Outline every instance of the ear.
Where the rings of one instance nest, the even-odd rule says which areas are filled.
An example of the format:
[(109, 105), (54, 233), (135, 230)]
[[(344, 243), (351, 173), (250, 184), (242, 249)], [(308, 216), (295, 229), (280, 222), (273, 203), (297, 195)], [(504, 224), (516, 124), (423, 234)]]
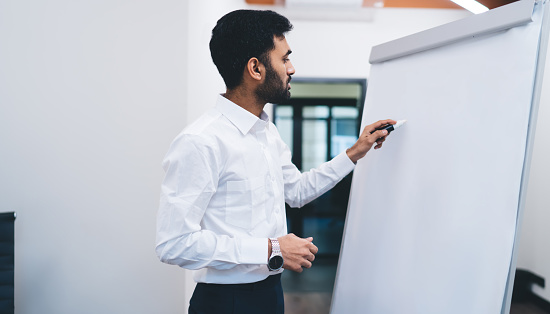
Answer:
[(249, 59), (245, 70), (245, 74), (247, 74), (253, 79), (259, 81), (261, 81), (263, 76), (264, 71), (264, 67), (263, 65), (257, 58), (253, 57), (253, 58)]

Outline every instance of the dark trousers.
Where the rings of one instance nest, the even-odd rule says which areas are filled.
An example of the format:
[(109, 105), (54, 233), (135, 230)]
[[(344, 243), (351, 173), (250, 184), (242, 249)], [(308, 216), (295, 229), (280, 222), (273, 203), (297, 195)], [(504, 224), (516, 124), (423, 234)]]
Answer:
[(189, 314), (284, 314), (284, 298), (280, 279), (282, 275), (278, 274), (270, 276), (264, 280), (258, 282), (246, 284), (212, 284), (198, 283), (190, 301)]

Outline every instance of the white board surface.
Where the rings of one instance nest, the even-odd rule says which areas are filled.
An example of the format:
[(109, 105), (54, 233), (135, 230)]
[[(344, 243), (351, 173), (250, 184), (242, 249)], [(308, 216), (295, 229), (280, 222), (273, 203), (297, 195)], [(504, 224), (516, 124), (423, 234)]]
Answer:
[(371, 152), (359, 162), (354, 174), (348, 213), (332, 304), (331, 313), (375, 313), (394, 314), (409, 313), (483, 314), (501, 313), (512, 256), (536, 72), (542, 21), (542, 3), (536, 3), (533, 22), (504, 31), (487, 34), (373, 65), (363, 118), (363, 125), (383, 118), (408, 119), (408, 124), (391, 134), (382, 150)]

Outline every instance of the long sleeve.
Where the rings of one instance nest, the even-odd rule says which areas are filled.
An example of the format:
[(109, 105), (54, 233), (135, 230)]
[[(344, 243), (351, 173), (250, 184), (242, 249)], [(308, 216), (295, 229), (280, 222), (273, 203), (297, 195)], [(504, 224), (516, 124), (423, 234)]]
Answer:
[(182, 135), (174, 141), (163, 163), (163, 167), (166, 173), (161, 189), (160, 205), (157, 220), (157, 241), (156, 252), (161, 261), (169, 264), (173, 264), (190, 269), (197, 269), (207, 267), (218, 269), (230, 269), (239, 264), (265, 264), (267, 260), (267, 242), (265, 238), (238, 237), (221, 234), (201, 227), (201, 223), (212, 197), (218, 188), (220, 159), (215, 143), (204, 143), (205, 139), (194, 135)]
[(318, 167), (307, 172), (301, 173), (291, 161), (291, 153), (286, 144), (282, 149), (281, 158), (284, 182), (285, 200), (291, 207), (301, 207), (320, 196), (332, 188), (348, 174), (354, 169), (355, 165), (349, 158), (345, 152), (338, 155), (331, 160), (322, 164)]

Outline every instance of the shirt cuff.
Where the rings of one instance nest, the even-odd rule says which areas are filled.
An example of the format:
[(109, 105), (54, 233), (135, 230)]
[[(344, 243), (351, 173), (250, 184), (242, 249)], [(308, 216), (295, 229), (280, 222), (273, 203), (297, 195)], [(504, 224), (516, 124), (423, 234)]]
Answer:
[(241, 238), (240, 245), (240, 259), (239, 263), (244, 264), (262, 264), (266, 265), (268, 260), (268, 238)]
[(343, 177), (350, 173), (354, 169), (356, 165), (351, 160), (345, 151), (335, 157), (330, 161), (331, 165), (331, 166), (334, 170), (339, 176)]

